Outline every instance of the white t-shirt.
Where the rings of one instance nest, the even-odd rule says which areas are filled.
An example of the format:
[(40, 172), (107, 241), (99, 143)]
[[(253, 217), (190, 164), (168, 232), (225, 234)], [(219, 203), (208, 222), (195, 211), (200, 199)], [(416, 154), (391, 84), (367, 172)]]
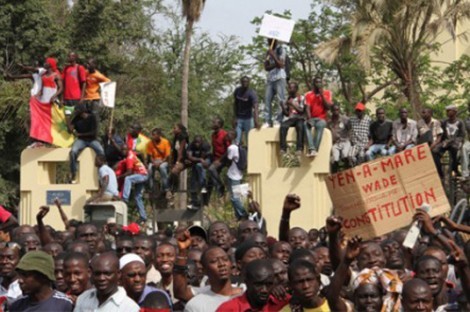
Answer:
[(197, 312), (216, 311), (219, 306), (223, 303), (232, 299), (233, 298), (239, 296), (225, 296), (214, 293), (209, 287), (208, 289), (200, 293), (191, 299), (186, 305), (184, 311), (187, 312)]
[(99, 172), (100, 183), (103, 183), (101, 182), (105, 176), (108, 176), (108, 183), (107, 187), (105, 191), (105, 194), (117, 196), (119, 196), (117, 179), (115, 173), (109, 166), (105, 165), (104, 165), (99, 168), (98, 174)]
[(231, 144), (228, 148), (227, 153), (227, 157), (230, 161), (231, 159), (231, 164), (227, 172), (227, 176), (232, 180), (238, 181), (242, 180), (243, 176), (243, 174), (238, 168), (235, 162), (238, 161), (239, 157), (239, 153), (238, 146), (234, 144)]
[(47, 71), (43, 68), (38, 68), (38, 72), (32, 74), (33, 81), (33, 85), (31, 91), (31, 96), (35, 96), (39, 93), (42, 88), (42, 80), (41, 76)]

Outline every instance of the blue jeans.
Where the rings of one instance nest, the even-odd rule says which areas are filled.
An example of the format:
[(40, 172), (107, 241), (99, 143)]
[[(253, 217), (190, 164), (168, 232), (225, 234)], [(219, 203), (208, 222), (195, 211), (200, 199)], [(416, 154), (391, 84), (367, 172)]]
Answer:
[[(272, 118), (273, 113), (271, 105), (275, 95), (277, 95), (281, 104), (285, 99), (286, 79), (280, 79), (275, 81), (268, 81), (266, 85), (265, 100), (265, 120), (271, 127), (273, 123)], [(280, 108), (280, 104), (278, 104), (276, 112), (276, 120), (280, 123), (282, 120), (282, 113)]]
[(201, 163), (197, 163), (192, 166), (192, 172), (190, 181), (191, 195), (191, 203), (196, 206), (199, 206), (200, 204), (199, 196), (198, 195), (201, 188), (206, 187), (206, 171), (202, 164)]
[[(397, 147), (394, 145), (392, 145), (389, 149), (389, 155), (393, 155), (394, 154), (397, 152)], [(406, 146), (405, 149), (409, 149), (414, 147), (416, 145), (412, 144), (410, 144)]]
[[(309, 150), (313, 150), (318, 151), (321, 141), (323, 134), (323, 132), (327, 125), (325, 120), (318, 118), (311, 118), (311, 119), (305, 122), (305, 128), (307, 141)], [(315, 136), (312, 135), (312, 128), (315, 128)]]
[(97, 156), (98, 155), (104, 155), (104, 151), (99, 141), (95, 140), (91, 141), (87, 141), (80, 139), (77, 138), (74, 142), (71, 148), (69, 156), (70, 156), (70, 170), (72, 175), (72, 179), (74, 179), (76, 174), (77, 168), (77, 160), (81, 152), (87, 147), (93, 149)]
[(227, 177), (228, 181), (228, 186), (230, 195), (230, 199), (233, 207), (234, 209), (235, 215), (237, 219), (240, 219), (244, 217), (247, 217), (247, 213), (243, 206), (242, 202), (241, 202), (240, 198), (238, 198), (234, 197), (233, 188), (233, 186), (242, 184), (240, 180), (233, 180)]
[(237, 123), (236, 128), (236, 133), (237, 135), (236, 140), (236, 144), (238, 144), (241, 142), (243, 131), (245, 134), (245, 144), (249, 143), (248, 142), (248, 134), (250, 130), (254, 128), (254, 119), (252, 118), (242, 119), (244, 118), (237, 118), (236, 123)]
[(366, 156), (368, 161), (375, 159), (375, 155), (379, 153), (383, 156), (387, 156), (389, 154), (389, 150), (387, 149), (386, 148), (386, 144), (372, 144), (366, 152)]
[(151, 165), (149, 172), (151, 176), (150, 180), (152, 184), (153, 186), (154, 172), (157, 170), (159, 171), (160, 175), (161, 186), (165, 192), (169, 190), (168, 179), (169, 179), (168, 166), (169, 168), (168, 162), (162, 162), (158, 168), (159, 169), (156, 169), (154, 165)]
[(138, 210), (141, 219), (146, 220), (147, 218), (143, 201), (142, 195), (145, 183), (148, 179), (148, 175), (136, 174), (131, 174), (133, 175), (126, 176), (124, 180), (124, 185), (123, 190), (122, 197), (125, 202), (128, 202), (131, 190), (134, 184), (134, 197)]
[(219, 196), (223, 196), (225, 191), (224, 183), (221, 178), (220, 175), (221, 172), (224, 167), (228, 167), (230, 165), (230, 161), (226, 161), (224, 158), (220, 159), (220, 166), (216, 166), (213, 162), (210, 166), (208, 171), (213, 185)]

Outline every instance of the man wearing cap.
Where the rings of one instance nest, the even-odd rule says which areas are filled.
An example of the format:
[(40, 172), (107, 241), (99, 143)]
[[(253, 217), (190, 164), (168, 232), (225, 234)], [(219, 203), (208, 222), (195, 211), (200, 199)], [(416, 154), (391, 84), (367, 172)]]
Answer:
[(141, 305), (145, 298), (149, 293), (157, 291), (161, 292), (165, 294), (169, 302), (171, 303), (171, 300), (167, 293), (152, 286), (146, 285), (146, 276), (147, 272), (146, 268), (145, 263), (141, 257), (133, 253), (129, 253), (120, 258), (119, 263), (121, 275), (120, 283), (126, 291), (127, 295), (133, 300), (140, 305)]
[(391, 155), (413, 147), (416, 145), (418, 135), (417, 124), (413, 119), (408, 118), (408, 112), (406, 108), (401, 108), (399, 111), (399, 118), (393, 122), (392, 139), (392, 145), (389, 150), (389, 155)]
[(348, 157), (351, 165), (354, 166), (364, 161), (365, 155), (365, 149), (369, 142), (369, 132), (370, 128), (371, 120), (369, 116), (365, 114), (365, 104), (358, 102), (355, 108), (355, 116), (351, 117), (350, 121), (351, 133), (350, 131), (351, 139), (351, 148)]
[(31, 251), (22, 257), (16, 268), (18, 275), (18, 281), (24, 296), (15, 301), (10, 307), (9, 311), (73, 311), (73, 306), (72, 301), (64, 294), (52, 289), (52, 285), (55, 280), (54, 271), (54, 262), (52, 256), (42, 251)]
[(450, 105), (446, 107), (447, 118), (442, 123), (443, 134), (441, 142), (436, 146), (436, 150), (438, 151), (438, 155), (436, 164), (438, 172), (441, 178), (443, 177), (443, 173), (440, 159), (446, 151), (449, 151), (450, 156), (451, 160), (452, 171), (457, 174), (458, 172), (458, 153), (462, 146), (466, 135), (465, 126), (462, 120), (457, 118), (457, 109), (456, 105)]
[(193, 225), (188, 228), (191, 238), (191, 248), (193, 249), (197, 249), (201, 251), (202, 251), (206, 250), (208, 246), (207, 241), (207, 233), (203, 227), (197, 225)]
[(86, 291), (77, 298), (77, 302), (75, 308), (75, 312), (95, 311), (99, 309), (99, 311), (112, 311), (135, 312), (139, 311), (139, 307), (132, 299), (128, 297), (124, 288), (117, 285), (121, 275), (119, 268), (119, 260), (114, 252), (105, 252), (93, 258), (91, 262), (92, 280), (95, 288)]

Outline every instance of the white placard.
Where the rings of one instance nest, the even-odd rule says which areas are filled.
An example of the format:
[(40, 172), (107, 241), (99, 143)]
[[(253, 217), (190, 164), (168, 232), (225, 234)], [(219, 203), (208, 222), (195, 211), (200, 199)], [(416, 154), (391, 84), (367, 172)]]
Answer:
[(103, 82), (105, 83), (100, 83), (101, 99), (103, 105), (107, 107), (114, 108), (115, 104), (116, 83), (117, 82)]
[(246, 198), (248, 195), (249, 190), (250, 192), (250, 188), (248, 183), (243, 183), (245, 184), (241, 184), (232, 186), (232, 190), (235, 198)]
[(271, 38), (287, 43), (289, 42), (295, 25), (295, 21), (287, 19), (274, 16), (273, 15), (265, 14), (263, 18), (260, 30), (259, 35), (264, 37)]

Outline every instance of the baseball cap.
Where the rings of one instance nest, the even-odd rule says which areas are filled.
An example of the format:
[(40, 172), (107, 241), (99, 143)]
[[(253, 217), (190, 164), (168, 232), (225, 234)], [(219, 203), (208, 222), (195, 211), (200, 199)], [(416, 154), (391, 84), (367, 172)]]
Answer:
[(191, 236), (198, 236), (202, 237), (207, 243), (207, 234), (206, 230), (202, 227), (198, 225), (193, 225), (189, 227), (188, 230)]
[(360, 102), (356, 104), (355, 109), (355, 110), (364, 111), (366, 107), (365, 106), (363, 103)]
[(16, 270), (29, 271), (35, 271), (40, 273), (44, 275), (51, 281), (55, 281), (54, 268), (54, 261), (52, 256), (42, 251), (30, 251), (23, 256), (16, 267)]

